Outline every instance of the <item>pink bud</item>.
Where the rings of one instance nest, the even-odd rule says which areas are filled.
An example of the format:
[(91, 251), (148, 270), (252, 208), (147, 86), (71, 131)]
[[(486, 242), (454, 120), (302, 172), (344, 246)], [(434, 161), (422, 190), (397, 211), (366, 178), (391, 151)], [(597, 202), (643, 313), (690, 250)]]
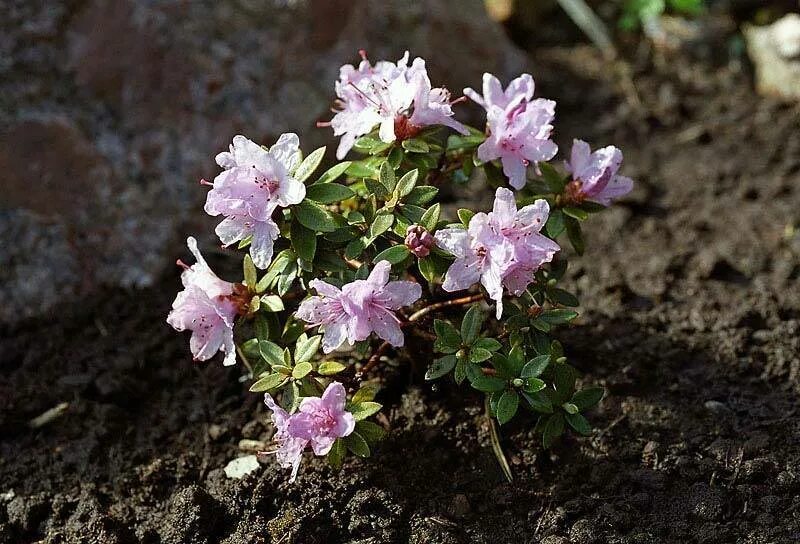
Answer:
[(435, 241), (433, 236), (421, 225), (412, 225), (408, 227), (405, 239), (405, 245), (407, 246), (411, 253), (420, 258), (428, 256), (430, 252), (430, 248), (434, 245)]

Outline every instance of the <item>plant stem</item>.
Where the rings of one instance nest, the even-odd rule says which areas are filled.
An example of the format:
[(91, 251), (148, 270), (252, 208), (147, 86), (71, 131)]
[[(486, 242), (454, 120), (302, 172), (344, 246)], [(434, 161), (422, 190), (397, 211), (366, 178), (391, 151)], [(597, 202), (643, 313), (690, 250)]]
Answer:
[(490, 428), (490, 439), (493, 451), (503, 472), (505, 477), (509, 483), (513, 481), (513, 476), (508, 462), (502, 449), (498, 428), (496, 420), (492, 417), (489, 402), (489, 397), (487, 396), (485, 400), (485, 407), (486, 415)]

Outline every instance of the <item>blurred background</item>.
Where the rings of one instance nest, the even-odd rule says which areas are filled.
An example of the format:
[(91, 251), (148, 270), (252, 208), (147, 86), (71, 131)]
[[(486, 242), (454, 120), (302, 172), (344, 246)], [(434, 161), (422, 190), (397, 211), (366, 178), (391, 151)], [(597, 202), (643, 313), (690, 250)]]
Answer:
[[(800, 541), (800, 428), (796, 423), (800, 377), (800, 20), (797, 0), (0, 0), (0, 544), (28, 542), (169, 543), (447, 543), (642, 544), (683, 542), (769, 544)], [(534, 75), (538, 96), (557, 100), (555, 138), (563, 151), (577, 136), (596, 146), (617, 145), (626, 156), (621, 172), (637, 181), (633, 192), (587, 224), (588, 252), (571, 260), (568, 281), (582, 302), (580, 320), (560, 337), (587, 383), (603, 385), (609, 393), (589, 419), (598, 428), (590, 439), (568, 438), (543, 453), (526, 420), (502, 427), (503, 443), (516, 480), (506, 484), (492, 453), (480, 399), (446, 384), (413, 383), (406, 366), (391, 367), (379, 400), (389, 406), (388, 439), (371, 460), (350, 462), (339, 476), (308, 455), (296, 485), (270, 460), (245, 480), (230, 479), (222, 469), (229, 461), (269, 442), (272, 430), (259, 396), (248, 394), (239, 367), (191, 363), (187, 336), (174, 333), (164, 321), (180, 283), (175, 258), (188, 259), (185, 237), (193, 234), (222, 278), (239, 279), (239, 266), (212, 234), (216, 221), (202, 212), (206, 191), (197, 181), (217, 175), (214, 157), (238, 133), (268, 144), (284, 131), (298, 132), (305, 152), (327, 143), (329, 161), (336, 146), (330, 130), (314, 128), (316, 121), (329, 119), (339, 65), (357, 62), (360, 48), (373, 60), (399, 58), (405, 50), (426, 59), (432, 81), (458, 93), (465, 86), (479, 87), (484, 70), (506, 81), (524, 71)], [(475, 105), (461, 104), (457, 116), (479, 125), (482, 118)], [(465, 191), (453, 198), (483, 198)]]

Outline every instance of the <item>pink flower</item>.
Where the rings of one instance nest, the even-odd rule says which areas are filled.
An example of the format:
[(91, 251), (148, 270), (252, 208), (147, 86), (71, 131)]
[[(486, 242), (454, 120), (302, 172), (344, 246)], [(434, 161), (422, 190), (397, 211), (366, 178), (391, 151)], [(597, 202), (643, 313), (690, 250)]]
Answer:
[(235, 364), (236, 360), (233, 332), (234, 319), (237, 313), (236, 306), (230, 296), (233, 292), (233, 284), (222, 280), (214, 274), (198, 250), (196, 240), (190, 236), (187, 241), (187, 245), (197, 261), (194, 265), (186, 268), (180, 277), (185, 289), (178, 293), (166, 321), (178, 331), (191, 330), (190, 348), (195, 360), (207, 360), (219, 351), (225, 352), (224, 365), (228, 366)]
[(541, 199), (517, 211), (513, 191), (498, 187), (492, 213), (477, 213), (470, 221), (468, 229), (450, 227), (437, 231), (435, 236), (436, 244), (456, 257), (444, 277), (443, 288), (450, 292), (469, 288), (479, 281), (487, 291), (491, 299), (495, 301), (497, 319), (501, 317), (503, 308), (502, 299), (504, 286), (514, 296), (521, 294), (533, 280), (533, 274), (543, 264), (550, 261), (560, 248), (555, 242), (539, 233), (549, 216), (549, 204)]
[(335, 136), (341, 136), (336, 158), (342, 159), (352, 147), (357, 138), (372, 131), (378, 124), (381, 141), (388, 142), (411, 137), (423, 127), (438, 124), (446, 125), (464, 134), (468, 134), (466, 127), (454, 120), (450, 100), (450, 94), (445, 88), (432, 88), (423, 59), (417, 58), (408, 66), (409, 55), (408, 51), (397, 63), (381, 61), (372, 66), (362, 51), (363, 60), (357, 68), (347, 64), (341, 67), (339, 80), (336, 84), (337, 110), (331, 122)]
[(215, 178), (212, 189), (208, 194), (204, 211), (213, 216), (224, 215), (225, 219), (216, 227), (216, 232), (223, 244), (228, 245), (252, 236), (250, 253), (256, 266), (263, 269), (268, 266), (272, 257), (274, 240), (279, 236), (278, 227), (272, 219), (274, 209), (300, 203), (305, 196), (305, 186), (289, 174), (299, 163), (299, 140), (295, 134), (283, 134), (268, 151), (241, 135), (235, 136), (229, 152), (217, 154), (216, 161), (225, 170)]
[(320, 456), (328, 454), (336, 439), (351, 434), (355, 427), (355, 420), (353, 415), (345, 410), (346, 398), (346, 391), (341, 383), (333, 382), (326, 389), (320, 398), (316, 397), (306, 397), (302, 400), (297, 413), (291, 416), (288, 425), (288, 431), (292, 436), (308, 441), (316, 455)]
[(397, 318), (392, 310), (412, 304), (421, 297), (421, 288), (418, 283), (406, 281), (388, 281), (391, 264), (387, 261), (379, 261), (366, 280), (356, 280), (345, 285), (340, 289), (326, 282), (316, 279), (309, 282), (309, 286), (317, 290), (319, 296), (313, 296), (303, 301), (297, 311), (297, 317), (314, 325), (321, 325), (324, 331), (322, 346), (324, 352), (328, 353), (338, 348), (346, 341), (351, 345), (358, 341), (364, 340), (373, 332), (386, 341), (397, 347), (404, 345), (404, 337)]
[(592, 152), (588, 143), (575, 139), (572, 147), (570, 161), (565, 163), (566, 170), (573, 175), (573, 180), (568, 187), (568, 191), (573, 199), (579, 201), (587, 199), (597, 202), (608, 207), (612, 201), (630, 192), (633, 187), (633, 180), (624, 176), (617, 175), (623, 159), (621, 150), (613, 146), (605, 147)]
[(477, 156), (483, 162), (500, 159), (505, 173), (511, 186), (517, 189), (524, 187), (527, 181), (526, 170), (528, 165), (551, 159), (557, 153), (557, 145), (549, 139), (553, 128), (551, 123), (554, 117), (555, 101), (540, 99), (532, 100), (534, 89), (534, 82), (530, 75), (524, 74), (511, 82), (504, 91), (496, 76), (485, 73), (483, 80), (483, 97), (468, 87), (463, 93), (487, 110), (487, 139), (479, 146)]
[(426, 230), (423, 226), (417, 224), (408, 226), (404, 242), (406, 246), (412, 254), (419, 258), (427, 257), (430, 252), (430, 248), (435, 245), (435, 241), (430, 232)]
[(289, 481), (293, 483), (297, 475), (302, 457), (302, 454), (309, 442), (309, 438), (303, 438), (293, 435), (290, 430), (290, 423), (291, 417), (284, 409), (279, 406), (269, 394), (265, 394), (265, 403), (272, 412), (272, 421), (276, 428), (273, 440), (277, 442), (278, 448), (270, 453), (275, 453), (279, 464), (285, 468), (292, 468), (292, 472)]

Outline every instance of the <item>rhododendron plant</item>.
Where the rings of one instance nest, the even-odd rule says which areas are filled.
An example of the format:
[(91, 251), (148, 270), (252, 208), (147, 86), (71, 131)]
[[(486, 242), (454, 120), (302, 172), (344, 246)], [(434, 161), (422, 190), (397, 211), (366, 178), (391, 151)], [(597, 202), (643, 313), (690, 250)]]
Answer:
[[(570, 257), (584, 253), (581, 223), (630, 191), (634, 182), (619, 174), (623, 153), (612, 145), (593, 152), (587, 143), (577, 139), (561, 168), (550, 162), (559, 151), (553, 139), (556, 103), (536, 97), (533, 77), (523, 73), (504, 88), (497, 77), (485, 73), (481, 95), (467, 87), (463, 93), (486, 111), (483, 131), (455, 120), (456, 109), (470, 107), (462, 97), (453, 100), (445, 87), (433, 87), (423, 59), (370, 62), (363, 53), (360, 65), (341, 67), (332, 121), (319, 123), (341, 137), (336, 156), (340, 160), (318, 175), (326, 149), (320, 148), (303, 157), (298, 136), (285, 133), (269, 146), (235, 135), (229, 150), (215, 157), (221, 169), (207, 195), (205, 210), (212, 216), (224, 216), (215, 231), (222, 243), (243, 250), (243, 279), (235, 284), (218, 278), (203, 259), (192, 237), (188, 245), (197, 262), (183, 271), (181, 290), (166, 321), (178, 330), (192, 330), (190, 348), (196, 360), (205, 360), (222, 350), (226, 366), (241, 360), (253, 392), (262, 393), (274, 425), (273, 445), (265, 449), (295, 478), (305, 453), (325, 456), (338, 469), (348, 452), (365, 458), (388, 429), (389, 419), (369, 420), (383, 409), (375, 399), (389, 375), (409, 369), (411, 381), (451, 380), (483, 396), (492, 426), (503, 425), (519, 414), (522, 424), (534, 424), (546, 448), (568, 428), (585, 435), (592, 430), (583, 413), (603, 397), (603, 389), (578, 385), (578, 373), (558, 339), (558, 328), (577, 318), (578, 299), (562, 286)], [(446, 218), (440, 188), (450, 194), (479, 179), (495, 193), (491, 210), (460, 209)], [(494, 450), (507, 472), (496, 431), (492, 433)]]

